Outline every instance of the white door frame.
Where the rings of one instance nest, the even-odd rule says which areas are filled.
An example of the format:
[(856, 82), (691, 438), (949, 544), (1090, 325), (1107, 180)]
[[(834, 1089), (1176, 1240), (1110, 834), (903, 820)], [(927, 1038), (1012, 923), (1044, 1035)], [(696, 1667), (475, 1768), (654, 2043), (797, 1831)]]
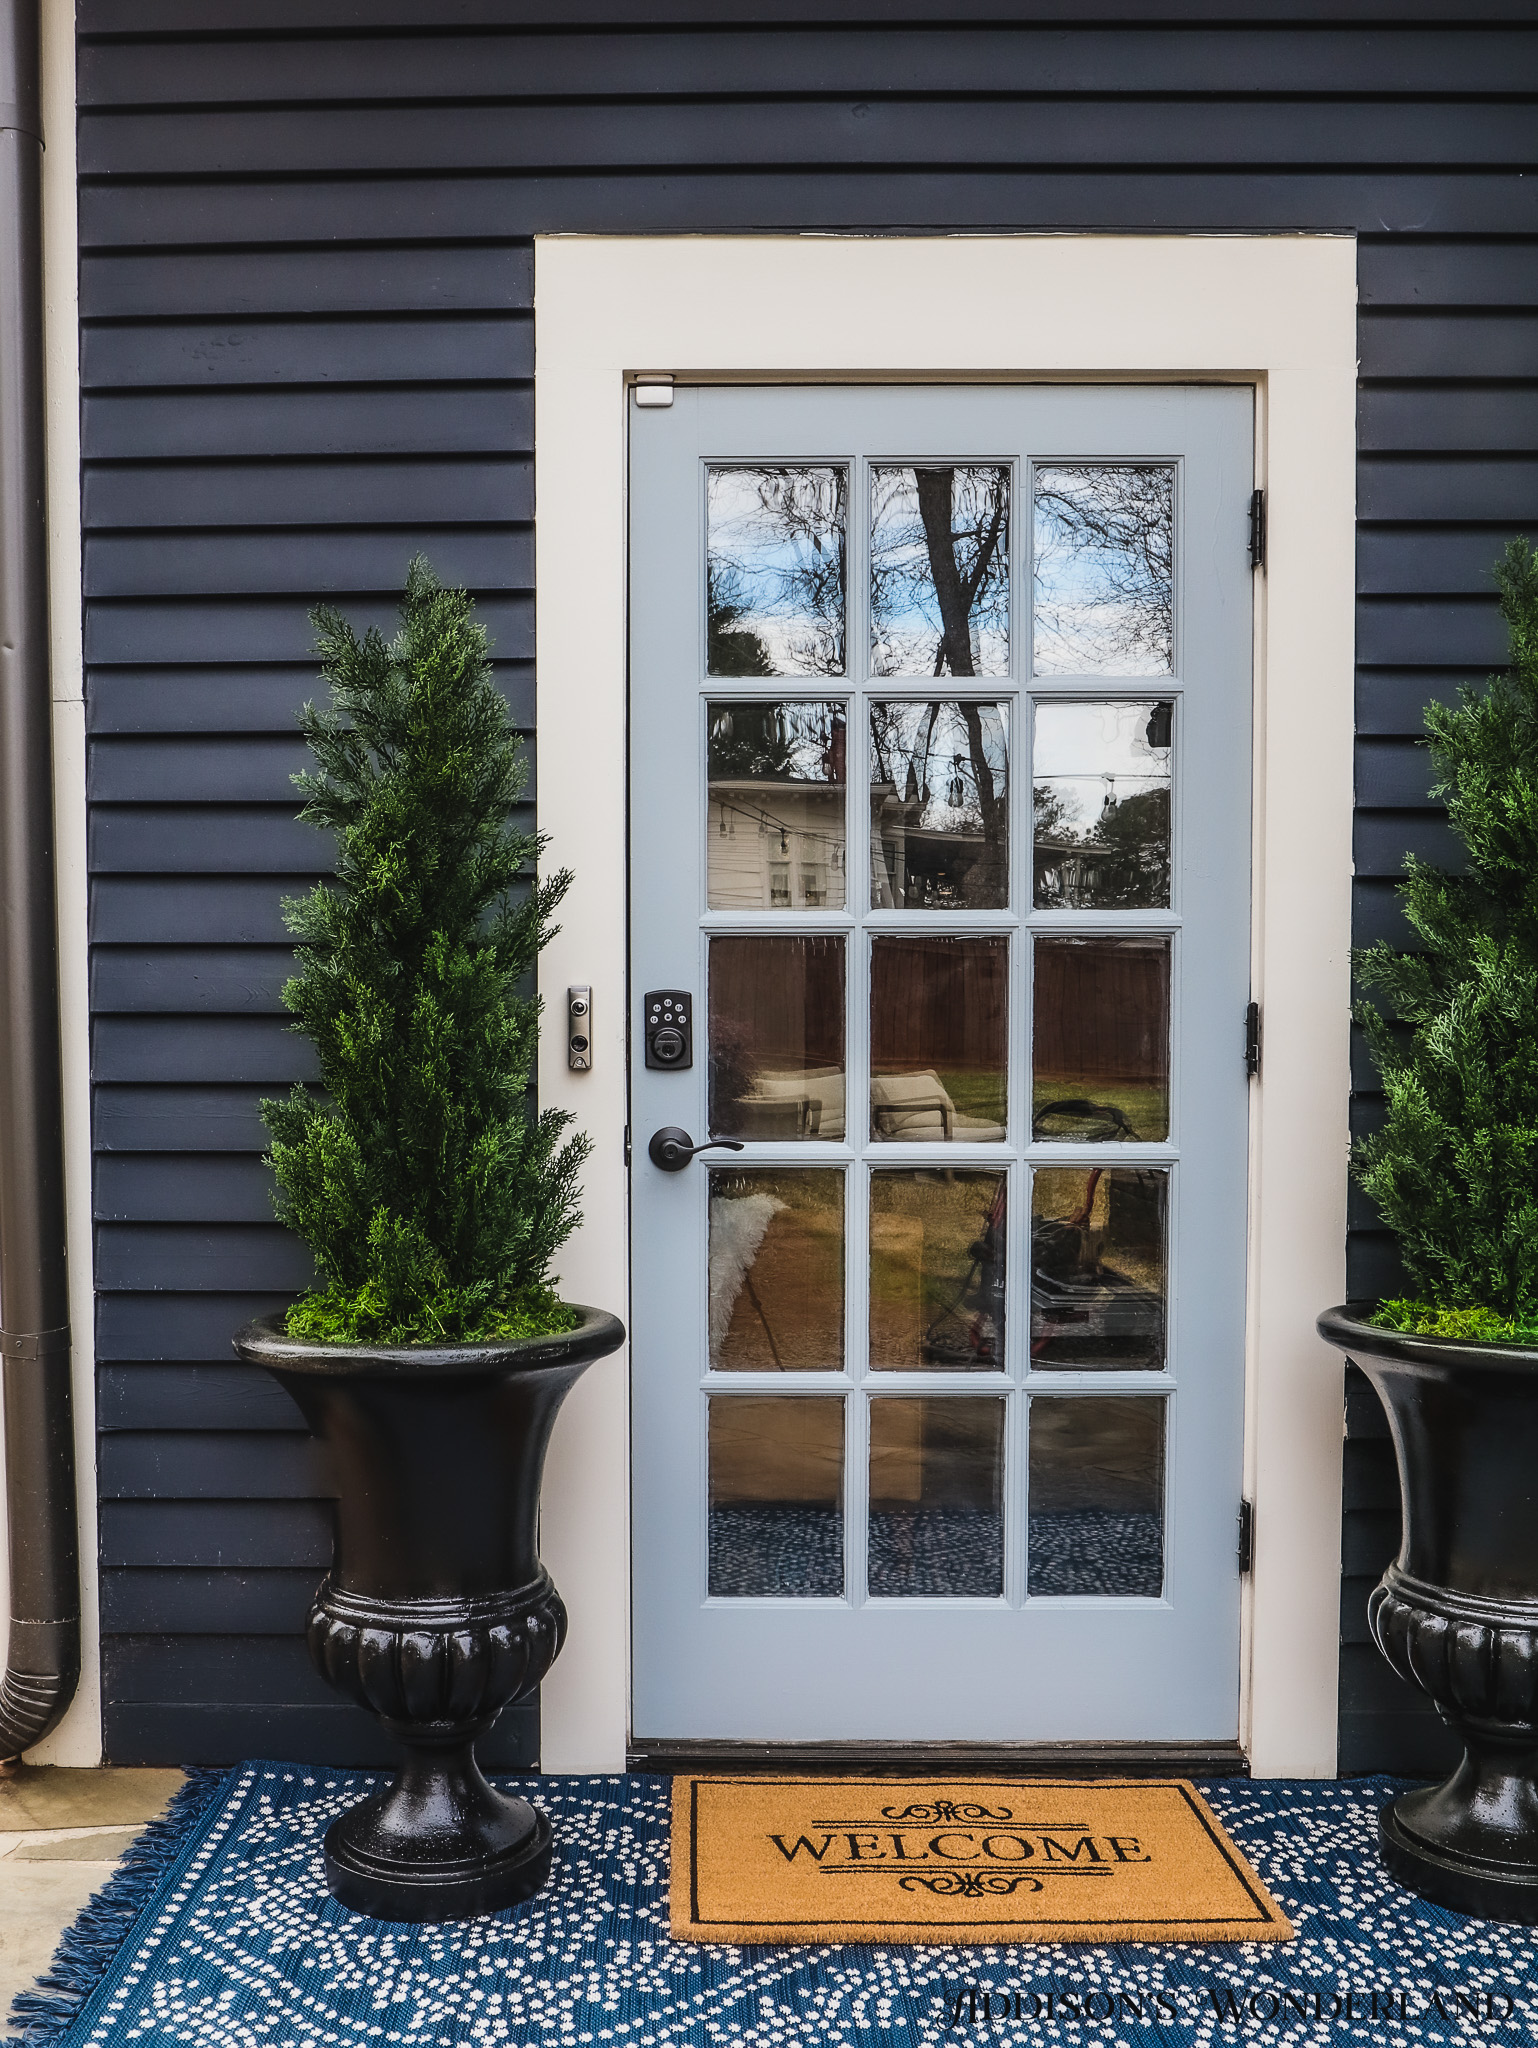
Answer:
[[(559, 1261), (567, 1295), (625, 1312), (628, 1302), (625, 1022), (626, 404), (638, 372), (732, 381), (1235, 380), (1257, 387), (1256, 473), (1268, 492), (1268, 562), (1256, 590), (1253, 989), (1265, 1016), (1265, 1068), (1252, 1100), (1246, 1398), (1246, 1490), (1255, 1507), (1255, 1561), (1244, 1599), (1242, 1732), (1257, 1776), (1331, 1776), (1336, 1763), (1342, 1366), (1314, 1335), (1314, 1314), (1344, 1294), (1353, 713), (1357, 253), (1348, 236), (819, 237), (547, 237), (536, 240), (536, 547), (540, 826), (577, 877), (539, 975), (551, 1023), (540, 1050), (541, 1100), (572, 1109), (596, 1141), (585, 1175), (585, 1223)], [(572, 1614), (569, 1642), (543, 1689), (543, 1768), (604, 1773), (623, 1768), (629, 1704), (628, 1356), (594, 1366), (569, 1398), (551, 1443), (541, 1548)], [(593, 985), (593, 1067), (571, 1074), (559, 1022), (569, 983)]]

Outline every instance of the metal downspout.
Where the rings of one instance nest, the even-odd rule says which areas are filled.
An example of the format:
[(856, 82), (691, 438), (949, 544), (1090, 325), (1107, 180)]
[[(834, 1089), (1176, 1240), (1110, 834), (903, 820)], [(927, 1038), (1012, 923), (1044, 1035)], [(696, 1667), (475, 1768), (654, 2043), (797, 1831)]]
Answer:
[(80, 1599), (70, 1375), (56, 932), (46, 561), (39, 0), (0, 0), (0, 1321), (11, 1616), (7, 1664), (0, 1686), (0, 1761), (15, 1757), (53, 1730), (73, 1698), (80, 1676)]

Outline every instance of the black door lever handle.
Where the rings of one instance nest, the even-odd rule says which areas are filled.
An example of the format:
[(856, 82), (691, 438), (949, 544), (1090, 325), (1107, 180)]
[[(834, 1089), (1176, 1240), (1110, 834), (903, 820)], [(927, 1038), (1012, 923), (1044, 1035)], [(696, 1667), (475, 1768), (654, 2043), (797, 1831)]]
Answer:
[(730, 1140), (710, 1141), (697, 1147), (688, 1132), (680, 1127), (666, 1126), (655, 1131), (648, 1144), (648, 1156), (654, 1165), (664, 1172), (678, 1172), (685, 1168), (696, 1154), (715, 1149), (738, 1151), (744, 1150), (743, 1142)]

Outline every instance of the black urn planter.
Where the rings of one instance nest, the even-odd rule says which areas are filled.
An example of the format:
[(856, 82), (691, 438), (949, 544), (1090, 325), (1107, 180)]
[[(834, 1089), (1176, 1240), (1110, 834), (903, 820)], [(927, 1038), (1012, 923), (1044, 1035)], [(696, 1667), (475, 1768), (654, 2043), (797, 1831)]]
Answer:
[(1380, 1816), (1380, 1841), (1385, 1865), (1398, 1880), (1429, 1900), (1464, 1913), (1521, 1924), (1538, 1924), (1538, 1350), (1407, 1335), (1371, 1327), (1348, 1305), (1321, 1314), (1317, 1329), (1371, 1378), (1387, 1412), (1398, 1465), (1403, 1509), (1402, 1550), (1369, 1599), (1369, 1621), (1376, 1643), (1394, 1670), (1427, 1692), (1465, 1747), (1465, 1758), (1445, 1784), (1400, 1796)]
[(549, 1876), (552, 1848), (549, 1823), (529, 1802), (494, 1791), (475, 1762), (474, 1744), (505, 1707), (536, 1688), (561, 1648), (567, 1622), (563, 1602), (537, 1556), (537, 1514), (544, 1455), (560, 1403), (587, 1365), (621, 1345), (624, 1327), (611, 1314), (583, 1308), (581, 1325), (570, 1333), (512, 1342), (447, 1348), (343, 1347), (289, 1338), (279, 1317), (259, 1318), (234, 1339), (236, 1354), (273, 1372), (330, 1452), (338, 1491), (333, 1564), (315, 1596), (307, 1632), (312, 1659), (333, 1686), (377, 1714), (407, 1753), (396, 1779), (332, 1823), (324, 1842), (326, 1876), (332, 1895), (351, 1909), (383, 1920), (432, 1922), (494, 1911), (534, 1895)]

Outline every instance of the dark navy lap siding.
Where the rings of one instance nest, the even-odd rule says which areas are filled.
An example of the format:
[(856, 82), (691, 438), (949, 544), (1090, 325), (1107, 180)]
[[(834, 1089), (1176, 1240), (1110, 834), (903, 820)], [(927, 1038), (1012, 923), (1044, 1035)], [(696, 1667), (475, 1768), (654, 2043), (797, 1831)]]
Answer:
[[(1538, 532), (1538, 30), (1526, 0), (1486, 0), (1475, 21), (1423, 0), (1145, 3), (1140, 0), (976, 0), (959, 26), (932, 0), (648, 4), (627, 0), (81, 0), (80, 166), (104, 1660), (108, 1753), (117, 1761), (218, 1761), (256, 1750), (356, 1761), (378, 1755), (373, 1729), (311, 1677), (298, 1641), (306, 1590), (326, 1554), (327, 1480), (283, 1396), (228, 1360), (229, 1330), (306, 1280), (304, 1253), (270, 1221), (257, 1099), (311, 1073), (308, 1051), (283, 1030), (281, 895), (308, 885), (324, 843), (293, 820), (294, 712), (313, 686), (306, 610), (320, 598), (380, 623), (414, 549), (477, 591), (519, 723), (533, 725), (533, 235), (543, 231), (1331, 230), (1357, 235), (1360, 294), (1357, 935), (1401, 933), (1392, 884), (1406, 850), (1440, 859), (1447, 841), (1415, 740), (1422, 703), (1502, 658), (1488, 565), (1511, 533)], [(1398, 1539), (1391, 1459), (1373, 1395), (1351, 1377), (1342, 1586), (1342, 1768), (1423, 1770), (1441, 1758), (1443, 1731), (1365, 1640), (1365, 1593)], [(1353, 1292), (1393, 1282), (1393, 1249), (1356, 1201), (1350, 1251)], [(532, 1756), (536, 1720), (525, 1714), (499, 1736), (502, 1759)], [(1378, 1114), (1370, 1072), (1358, 1057), (1357, 1128)]]

